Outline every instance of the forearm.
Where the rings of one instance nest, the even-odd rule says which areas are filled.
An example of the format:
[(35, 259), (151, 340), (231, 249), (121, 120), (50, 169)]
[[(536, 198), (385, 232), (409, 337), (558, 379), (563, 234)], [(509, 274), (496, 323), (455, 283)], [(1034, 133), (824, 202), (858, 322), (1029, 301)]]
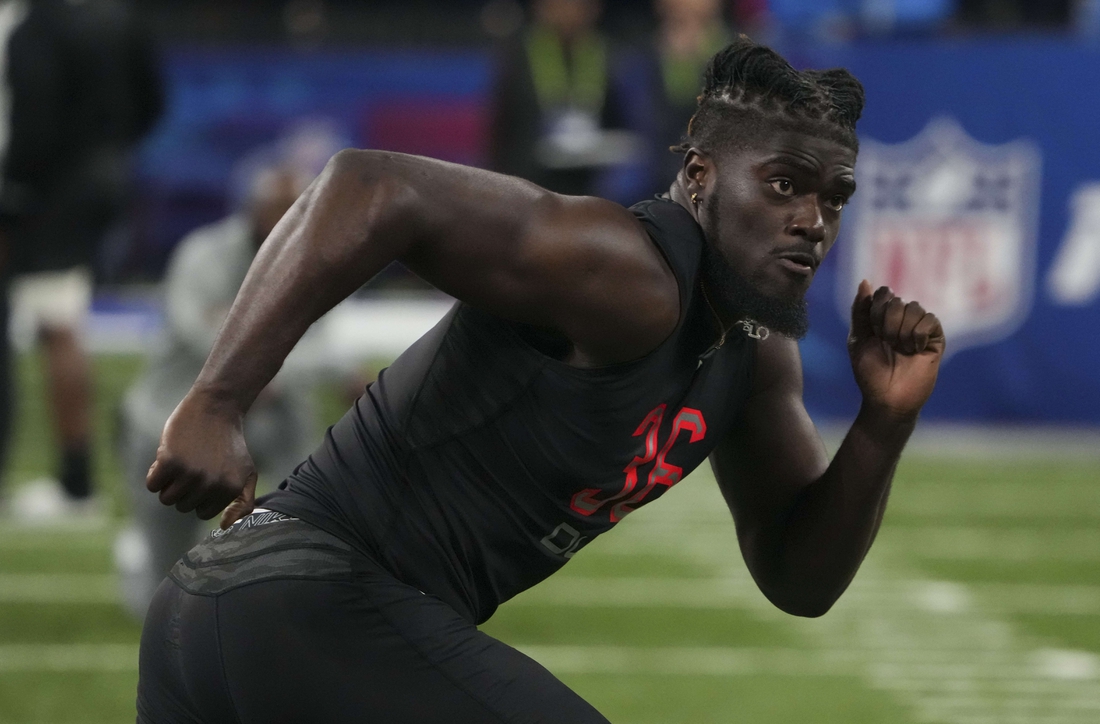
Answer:
[(740, 423), (710, 455), (716, 476), (733, 514), (743, 556), (761, 591), (780, 608), (795, 615), (816, 616), (825, 613), (849, 585), (870, 547), (881, 524), (896, 465), (935, 382), (945, 343), (939, 320), (914, 302), (904, 303), (883, 286), (875, 292), (867, 281), (861, 282), (854, 302), (848, 348), (864, 404), (831, 463), (802, 401), (801, 359), (794, 341), (783, 340), (758, 347), (753, 392), (746, 401)]
[(902, 451), (915, 425), (916, 417), (900, 419), (874, 409), (865, 404), (824, 474), (799, 492), (789, 507), (778, 515), (774, 525), (760, 532), (758, 561), (763, 569), (758, 578), (767, 595), (791, 613), (814, 616), (822, 614), (837, 600), (850, 583), (871, 546), (882, 520), (893, 476)]
[(392, 221), (400, 212), (402, 197), (412, 192), (397, 178), (386, 178), (385, 169), (373, 170), (365, 167), (361, 154), (339, 153), (279, 223), (261, 247), (232, 306), (193, 390), (244, 413), (278, 370), (293, 347), (314, 321), (396, 258), (402, 257), (414, 240), (409, 224), (399, 228)]

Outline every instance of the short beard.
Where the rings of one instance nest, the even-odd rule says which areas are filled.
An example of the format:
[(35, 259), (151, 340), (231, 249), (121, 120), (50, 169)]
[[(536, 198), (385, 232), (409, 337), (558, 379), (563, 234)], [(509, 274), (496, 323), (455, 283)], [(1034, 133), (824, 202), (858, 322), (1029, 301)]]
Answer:
[[(716, 303), (729, 312), (739, 315), (739, 319), (749, 319), (775, 332), (792, 339), (799, 340), (805, 337), (809, 329), (808, 306), (804, 296), (786, 299), (768, 296), (759, 291), (753, 280), (742, 275), (732, 267), (725, 257), (708, 238), (704, 245), (702, 273), (709, 293)], [(714, 202), (704, 208), (712, 236), (720, 239), (720, 222), (717, 206), (717, 193), (713, 193)]]

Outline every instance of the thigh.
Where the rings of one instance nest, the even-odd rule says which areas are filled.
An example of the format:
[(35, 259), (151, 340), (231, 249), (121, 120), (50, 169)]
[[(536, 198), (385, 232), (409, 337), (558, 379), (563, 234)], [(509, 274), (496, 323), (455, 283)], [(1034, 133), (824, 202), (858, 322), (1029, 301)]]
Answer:
[(221, 666), (216, 625), (216, 598), (187, 594), (170, 580), (165, 579), (157, 590), (149, 607), (142, 633), (139, 656), (139, 676), (137, 698), (138, 724), (240, 724), (229, 699)]
[(477, 630), (444, 603), (382, 573), (360, 571), (349, 581), (273, 580), (229, 591), (218, 598), (217, 616), (222, 658), (230, 694), (242, 722), (376, 722), (388, 724), (470, 724), (486, 722), (606, 724), (606, 719), (534, 660)]

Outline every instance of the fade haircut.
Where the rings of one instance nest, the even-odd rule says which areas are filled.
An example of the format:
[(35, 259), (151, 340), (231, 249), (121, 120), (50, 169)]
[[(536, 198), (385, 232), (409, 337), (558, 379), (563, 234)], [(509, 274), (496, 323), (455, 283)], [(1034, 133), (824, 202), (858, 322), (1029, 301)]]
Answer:
[(693, 146), (706, 153), (713, 154), (742, 147), (776, 131), (792, 131), (830, 139), (858, 152), (855, 125), (861, 114), (864, 103), (864, 87), (851, 73), (842, 68), (798, 71), (776, 52), (742, 35), (711, 59), (705, 71), (703, 91), (682, 143), (670, 150), (683, 153)]

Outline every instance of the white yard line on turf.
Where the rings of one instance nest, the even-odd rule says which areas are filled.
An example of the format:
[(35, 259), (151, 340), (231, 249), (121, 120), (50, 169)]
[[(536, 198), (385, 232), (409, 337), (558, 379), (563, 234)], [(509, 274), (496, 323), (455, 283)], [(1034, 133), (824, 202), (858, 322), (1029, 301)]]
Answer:
[[(932, 525), (928, 526), (890, 525), (888, 521), (876, 544), (904, 550), (909, 558), (919, 560), (1033, 562), (1100, 562), (1100, 526), (1085, 523), (1056, 528)], [(658, 555), (681, 554), (684, 548), (711, 549), (707, 555), (713, 564), (721, 558), (738, 560), (740, 556), (733, 532), (733, 523), (727, 520), (709, 520), (685, 521), (660, 519), (646, 524), (644, 545), (647, 554)], [(626, 539), (617, 531), (598, 540), (593, 548), (611, 554), (634, 555), (638, 543), (634, 537)]]
[(129, 672), (137, 670), (138, 658), (138, 646), (133, 644), (0, 644), (0, 673), (61, 672)]
[(769, 648), (697, 647), (589, 646), (519, 645), (520, 650), (559, 674), (607, 674), (743, 676), (771, 675), (790, 676), (836, 676), (838, 663), (852, 664), (851, 657), (839, 652)]
[(917, 559), (1003, 561), (1022, 562), (1037, 561), (1100, 562), (1100, 531), (1094, 526), (1063, 527), (1056, 529), (982, 527), (966, 526), (930, 526), (922, 527), (896, 526), (883, 534), (882, 540)]
[[(1052, 648), (1021, 635), (988, 605), (974, 587), (952, 584), (934, 584), (917, 596), (907, 582), (895, 580), (900, 572), (882, 565), (893, 557), (879, 555), (868, 566), (834, 612), (820, 622), (813, 632), (828, 646), (863, 644), (867, 653), (867, 675), (870, 681), (912, 705), (923, 719), (961, 724), (973, 721), (1037, 721), (1028, 717), (1041, 712), (1047, 722), (1095, 721), (1100, 718), (1100, 658), (1093, 653)], [(881, 589), (896, 581), (895, 594), (883, 597)], [(797, 622), (798, 626), (809, 633), (813, 622)]]
[[(1060, 649), (1020, 634), (1003, 616), (1011, 604), (1006, 593), (1016, 589), (1030, 609), (1039, 605), (1035, 586), (976, 586), (923, 580), (909, 569), (909, 562), (922, 552), (912, 550), (912, 537), (884, 535), (847, 593), (826, 617), (810, 620), (781, 615), (757, 592), (737, 555), (736, 541), (714, 484), (700, 477), (670, 492), (659, 508), (636, 513), (620, 530), (577, 555), (612, 555), (618, 566), (629, 565), (629, 555), (680, 556), (692, 571), (709, 568), (712, 575), (728, 581), (711, 592), (732, 598), (769, 621), (796, 632), (814, 650), (836, 656), (836, 673), (860, 674), (872, 687), (887, 691), (914, 712), (915, 720), (948, 724), (1092, 724), (1100, 720), (1100, 656), (1090, 652)], [(1092, 607), (1094, 591), (1068, 586), (1077, 598), (1070, 608)], [(634, 590), (621, 592), (644, 597), (648, 593), (641, 585), (631, 584)], [(1071, 535), (1059, 544), (1081, 543)], [(657, 589), (648, 589), (650, 597), (661, 596)]]
[[(755, 596), (755, 591), (746, 591), (745, 581), (719, 578), (672, 578), (652, 577), (628, 578), (597, 576), (570, 576), (564, 574), (544, 581), (539, 586), (509, 602), (506, 606), (587, 606), (710, 609), (754, 609), (746, 597)], [(1100, 615), (1100, 586), (1015, 584), (957, 584), (952, 582), (911, 580), (901, 584), (877, 585), (873, 582), (864, 589), (859, 601), (849, 605), (872, 607), (888, 605), (900, 585), (914, 598), (925, 601), (931, 607), (951, 606), (960, 597), (975, 595), (988, 602), (989, 608), (1008, 613), (1030, 613), (1052, 615)]]
[(94, 548), (109, 548), (118, 531), (111, 529), (97, 529), (91, 530), (85, 527), (50, 526), (46, 527), (16, 526), (0, 520), (0, 553), (22, 551), (61, 550), (71, 550), (75, 547)]
[(74, 604), (111, 604), (119, 601), (118, 584), (115, 575), (91, 574), (0, 574), (0, 603), (51, 603)]
[[(756, 596), (755, 591), (746, 589), (745, 582), (731, 578), (694, 578), (575, 576), (565, 573), (551, 578), (505, 605), (510, 607), (555, 606), (573, 607), (578, 606), (705, 609), (755, 609), (745, 596)], [(1006, 613), (1100, 616), (1100, 585), (1016, 584), (957, 584), (952, 582), (911, 580), (904, 584), (911, 596), (932, 602), (933, 606), (951, 605), (951, 601), (962, 596), (977, 595), (990, 608)], [(113, 574), (0, 574), (0, 603), (112, 604), (119, 601), (117, 580)], [(872, 582), (864, 586), (859, 605), (874, 606), (886, 605), (899, 584), (879, 586)]]

